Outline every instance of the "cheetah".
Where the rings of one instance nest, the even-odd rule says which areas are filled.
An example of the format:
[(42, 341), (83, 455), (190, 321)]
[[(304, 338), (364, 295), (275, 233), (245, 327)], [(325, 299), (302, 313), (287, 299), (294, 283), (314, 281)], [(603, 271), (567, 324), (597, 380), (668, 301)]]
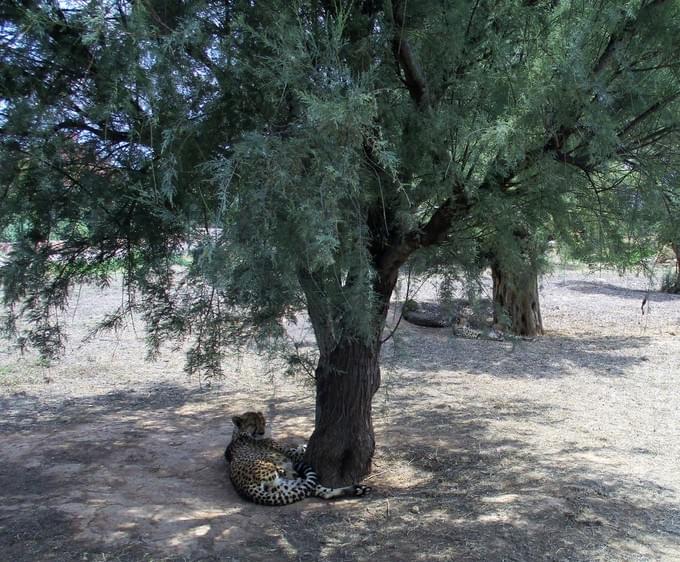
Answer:
[(452, 326), (453, 336), (468, 339), (485, 339), (497, 341), (504, 341), (506, 336), (495, 326), (491, 327), (491, 329), (476, 329), (469, 326), (466, 320), (460, 317)]
[(314, 496), (324, 499), (332, 499), (347, 496), (362, 496), (369, 492), (370, 488), (364, 485), (353, 485), (336, 488), (328, 488), (319, 484), (317, 475), (311, 467), (301, 461), (307, 446), (286, 447), (271, 439), (265, 437), (265, 418), (261, 412), (247, 412), (232, 418), (234, 425), (232, 439), (225, 452), (225, 458), (229, 465), (230, 478), (237, 492), (244, 498), (259, 504), (274, 506), (285, 505), (299, 501), (307, 497)]

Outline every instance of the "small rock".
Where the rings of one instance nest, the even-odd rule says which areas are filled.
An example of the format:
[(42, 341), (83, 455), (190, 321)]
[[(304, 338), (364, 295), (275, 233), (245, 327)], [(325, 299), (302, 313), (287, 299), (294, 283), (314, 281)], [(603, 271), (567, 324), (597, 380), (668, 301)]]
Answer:
[(411, 508), (411, 512), (417, 514), (421, 511), (420, 510), (418, 506), (414, 506)]

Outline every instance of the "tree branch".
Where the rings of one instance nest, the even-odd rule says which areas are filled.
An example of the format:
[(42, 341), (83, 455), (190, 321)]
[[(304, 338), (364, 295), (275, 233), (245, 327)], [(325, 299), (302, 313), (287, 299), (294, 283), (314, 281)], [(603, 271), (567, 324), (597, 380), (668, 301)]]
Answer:
[(627, 20), (623, 27), (620, 31), (612, 33), (608, 42), (604, 50), (593, 68), (593, 74), (597, 75), (602, 72), (612, 59), (616, 50), (626, 39), (630, 39), (634, 34), (636, 30), (636, 26), (643, 13), (650, 9), (661, 5), (667, 2), (667, 0), (653, 0), (647, 4), (643, 5), (635, 18)]
[(84, 122), (68, 119), (56, 125), (53, 128), (55, 132), (62, 130), (77, 130), (90, 132), (96, 136), (101, 140), (108, 141), (129, 143), (132, 142), (130, 134), (125, 132), (115, 130), (107, 127), (97, 128)]
[(621, 155), (626, 154), (634, 150), (638, 150), (656, 142), (669, 135), (680, 130), (680, 124), (676, 124), (668, 125), (651, 132), (644, 136), (637, 139), (629, 145), (624, 146), (617, 150), (616, 154)]
[(568, 164), (577, 168), (581, 170), (587, 174), (591, 173), (595, 168), (588, 158), (584, 156), (575, 156), (568, 153), (557, 151), (555, 154), (555, 159), (561, 163)]
[(637, 116), (624, 126), (618, 134), (618, 136), (622, 136), (626, 134), (640, 123), (658, 111), (666, 107), (680, 97), (680, 91), (672, 94), (658, 101), (652, 105), (646, 110)]
[(426, 80), (421, 67), (414, 55), (412, 48), (410, 44), (404, 35), (405, 13), (401, 0), (396, 0), (392, 6), (392, 10), (388, 10), (392, 15), (392, 23), (394, 28), (392, 42), (392, 51), (395, 58), (404, 75), (403, 80), (412, 98), (419, 107), (429, 105), (429, 95)]
[(376, 257), (375, 262), (376, 267), (379, 271), (386, 272), (396, 271), (407, 259), (412, 253), (418, 249), (434, 245), (444, 241), (456, 217), (464, 215), (472, 206), (462, 184), (457, 183), (455, 187), (455, 194), (445, 200), (434, 212), (426, 222), (421, 222), (419, 226), (409, 232), (400, 240), (393, 238), (390, 243), (380, 255)]

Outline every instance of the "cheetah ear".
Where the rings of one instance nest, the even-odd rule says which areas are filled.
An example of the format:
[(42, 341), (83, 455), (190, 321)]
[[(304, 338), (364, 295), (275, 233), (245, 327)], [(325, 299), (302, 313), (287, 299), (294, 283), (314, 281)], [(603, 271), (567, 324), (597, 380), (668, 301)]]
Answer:
[(232, 421), (237, 428), (240, 428), (243, 421), (241, 416), (233, 416), (232, 419)]

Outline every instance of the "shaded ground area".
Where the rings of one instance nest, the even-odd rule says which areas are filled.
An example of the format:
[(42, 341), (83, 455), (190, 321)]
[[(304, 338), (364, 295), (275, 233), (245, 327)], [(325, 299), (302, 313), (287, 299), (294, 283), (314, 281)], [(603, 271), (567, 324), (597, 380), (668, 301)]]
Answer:
[(230, 415), (257, 407), (272, 421), (275, 437), (297, 443), (312, 431), (313, 401), (309, 387), (277, 376), (258, 376), (269, 367), (251, 356), (235, 359), (228, 379), (206, 386), (181, 374), (182, 354), (168, 352), (160, 363), (144, 363), (143, 335), (130, 328), (116, 336), (81, 345), (78, 339), (119, 296), (84, 288), (72, 325), (72, 346), (63, 362), (49, 367), (5, 349), (0, 355), (0, 551), (3, 559), (16, 561), (301, 560), (679, 560), (680, 552), (680, 419), (677, 389), (680, 385), (680, 298), (651, 293), (644, 317), (639, 304), (647, 293), (643, 280), (601, 274), (596, 278), (565, 272), (543, 281), (542, 296), (547, 336), (531, 343), (454, 339), (448, 330), (402, 325), (384, 351), (383, 383), (374, 408), (378, 447), (369, 497), (328, 503), (316, 499), (281, 508), (258, 507), (238, 499), (225, 477), (223, 451), (231, 431)]

